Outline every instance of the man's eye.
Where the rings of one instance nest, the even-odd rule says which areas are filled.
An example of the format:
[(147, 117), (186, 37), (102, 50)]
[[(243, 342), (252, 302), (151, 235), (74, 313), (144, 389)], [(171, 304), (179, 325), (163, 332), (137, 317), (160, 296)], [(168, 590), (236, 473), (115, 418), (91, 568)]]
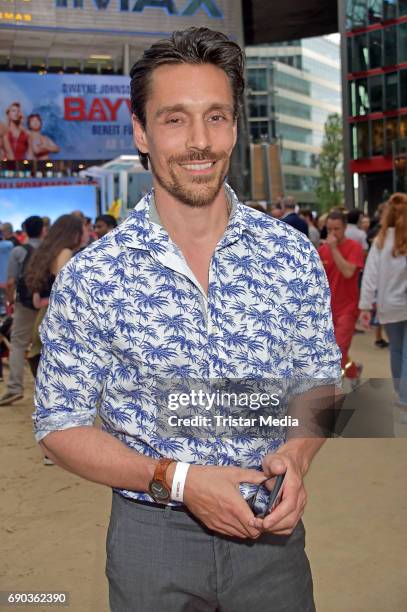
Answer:
[(210, 116), (210, 120), (215, 122), (219, 122), (225, 119), (225, 117), (223, 115), (218, 114)]
[(166, 120), (166, 123), (172, 124), (176, 124), (181, 122), (181, 119), (179, 118), (173, 117)]

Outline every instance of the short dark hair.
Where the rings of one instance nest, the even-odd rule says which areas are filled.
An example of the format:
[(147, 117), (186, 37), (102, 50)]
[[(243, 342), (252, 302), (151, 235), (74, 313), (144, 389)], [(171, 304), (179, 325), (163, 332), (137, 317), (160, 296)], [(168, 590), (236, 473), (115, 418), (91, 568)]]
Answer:
[[(131, 79), (131, 110), (145, 129), (146, 125), (146, 104), (150, 90), (151, 78), (153, 71), (160, 66), (170, 64), (212, 64), (220, 68), (227, 74), (232, 88), (234, 104), (234, 118), (238, 118), (244, 87), (244, 53), (238, 44), (228, 39), (225, 34), (203, 27), (191, 27), (181, 31), (174, 31), (170, 38), (160, 40), (144, 51), (143, 55), (133, 66), (130, 73)], [(148, 170), (148, 154), (139, 151), (140, 161), (144, 168)]]
[(99, 221), (106, 223), (106, 225), (113, 228), (117, 227), (117, 223), (116, 218), (109, 214), (103, 214), (101, 215), (100, 215), (96, 218), (95, 223)]
[(287, 196), (283, 198), (282, 203), (283, 208), (293, 210), (296, 208), (297, 204), (297, 203), (294, 197), (292, 196)]
[(41, 235), (43, 229), (44, 223), (42, 218), (38, 216), (30, 216), (23, 222), (22, 226), (25, 232), (29, 238), (39, 238)]
[(347, 225), (347, 221), (346, 217), (342, 212), (338, 211), (333, 211), (329, 213), (326, 219), (326, 224), (328, 221), (329, 220), (338, 220), (342, 221), (343, 225)]
[(311, 210), (309, 209), (302, 209), (300, 213), (303, 217), (312, 220), (310, 221), (314, 221), (314, 217)]
[(37, 113), (31, 113), (27, 118), (27, 125), (28, 129), (30, 129), (30, 125), (31, 119), (36, 118), (38, 119), (42, 128), (42, 121), (41, 116)]
[(347, 222), (351, 224), (356, 224), (359, 222), (360, 218), (363, 214), (364, 213), (360, 209), (354, 208), (350, 210), (349, 210), (347, 214)]

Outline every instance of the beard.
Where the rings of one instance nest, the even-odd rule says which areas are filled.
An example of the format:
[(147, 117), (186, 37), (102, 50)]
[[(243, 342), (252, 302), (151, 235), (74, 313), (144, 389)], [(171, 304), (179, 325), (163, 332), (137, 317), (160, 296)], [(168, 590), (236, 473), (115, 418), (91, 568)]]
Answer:
[[(153, 164), (151, 158), (149, 158), (153, 175), (161, 187), (180, 202), (187, 206), (194, 208), (204, 208), (211, 205), (221, 190), (229, 168), (229, 156), (224, 152), (216, 154), (210, 152), (210, 150), (206, 150), (201, 152), (192, 153), (188, 156), (170, 157), (168, 161), (169, 174), (169, 178), (163, 176), (159, 174)], [(205, 161), (206, 160), (216, 161), (219, 166), (215, 174), (199, 176), (191, 176), (190, 181), (183, 181), (176, 175), (175, 166), (178, 164), (187, 164), (191, 162)]]

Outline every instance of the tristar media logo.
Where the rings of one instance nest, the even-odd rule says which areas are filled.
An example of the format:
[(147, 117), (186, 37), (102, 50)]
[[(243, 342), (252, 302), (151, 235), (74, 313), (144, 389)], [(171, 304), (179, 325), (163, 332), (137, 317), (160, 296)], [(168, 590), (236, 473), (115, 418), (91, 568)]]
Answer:
[[(115, 0), (93, 0), (96, 9), (102, 11), (111, 8), (117, 4), (119, 10), (125, 12), (130, 12), (141, 13), (148, 9), (154, 8), (163, 9), (168, 15), (185, 17), (194, 16), (199, 10), (204, 10), (210, 18), (223, 19), (223, 14), (214, 0), (190, 0), (179, 9), (176, 8), (175, 0)], [(56, 8), (64, 8), (83, 9), (85, 0), (55, 0)]]

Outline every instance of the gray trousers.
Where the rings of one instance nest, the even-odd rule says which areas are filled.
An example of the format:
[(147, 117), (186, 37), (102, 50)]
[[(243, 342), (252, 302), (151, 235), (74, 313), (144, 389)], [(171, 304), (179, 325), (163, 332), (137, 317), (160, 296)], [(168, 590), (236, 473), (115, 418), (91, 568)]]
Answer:
[(140, 506), (113, 492), (112, 512), (107, 537), (107, 555), (106, 572), (109, 582), (109, 598), (111, 612), (225, 612), (315, 612), (312, 581), (309, 563), (304, 550), (305, 534), (301, 521), (291, 536), (262, 535), (256, 542), (224, 537), (208, 530), (189, 514), (172, 510)]
[(13, 317), (13, 322), (11, 330), (11, 347), (9, 357), (9, 367), (10, 369), (7, 390), (12, 393), (23, 393), (24, 363), (25, 365), (25, 353), (31, 341), (34, 323), (37, 315), (37, 311), (26, 307), (16, 302)]

